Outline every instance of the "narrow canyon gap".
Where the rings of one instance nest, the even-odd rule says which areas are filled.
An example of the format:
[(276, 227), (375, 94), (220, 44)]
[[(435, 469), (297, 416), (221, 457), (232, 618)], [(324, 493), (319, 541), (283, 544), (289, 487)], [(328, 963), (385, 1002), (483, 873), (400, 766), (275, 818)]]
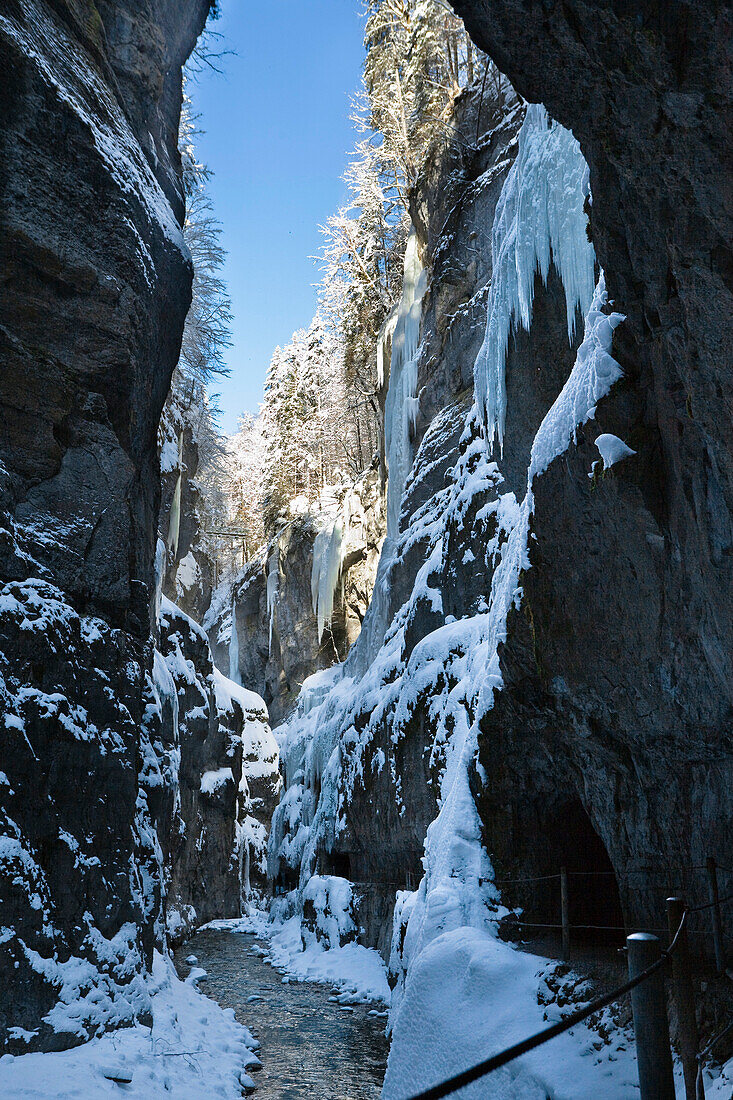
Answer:
[[(0, 1052), (60, 1051), (106, 1031), (154, 1018), (150, 976), (169, 948), (209, 919), (239, 916), (253, 896), (276, 892), (273, 913), (302, 923), (303, 945), (374, 948), (389, 967), (392, 1047), (383, 1096), (395, 1100), (494, 1049), (487, 1024), (532, 1003), (516, 1038), (540, 1020), (535, 964), (496, 937), (496, 927), (517, 905), (549, 922), (558, 900), (542, 887), (499, 883), (570, 871), (608, 875), (609, 891), (573, 895), (573, 911), (590, 923), (658, 926), (670, 881), (683, 870), (688, 901), (707, 901), (705, 879), (690, 872), (711, 857), (731, 868), (733, 671), (733, 378), (731, 366), (730, 16), (718, 4), (453, 0), (473, 41), (508, 78), (496, 100), (479, 70), (451, 104), (449, 135), (433, 144), (411, 183), (400, 297), (372, 340), (385, 428), (372, 462), (314, 518), (303, 505), (224, 587), (200, 553), (195, 444), (182, 428), (158, 452), (158, 424), (180, 351), (192, 280), (178, 139), (182, 69), (210, 13), (205, 0), (8, 0), (1, 6), (0, 311), (0, 707)], [(525, 1063), (506, 1079), (517, 1097), (567, 1087), (554, 1061)], [(433, 985), (444, 975), (444, 995), (476, 1028), (440, 1022)], [(612, 1095), (631, 1095), (633, 1068), (622, 1056)], [(606, 470), (602, 435), (626, 447)], [(593, 1087), (592, 1066), (584, 1063), (573, 1096)], [(472, 990), (454, 978), (463, 966), (479, 975)], [(669, 869), (670, 880), (644, 877), (649, 868)], [(405, 1076), (424, 1047), (417, 1077)]]

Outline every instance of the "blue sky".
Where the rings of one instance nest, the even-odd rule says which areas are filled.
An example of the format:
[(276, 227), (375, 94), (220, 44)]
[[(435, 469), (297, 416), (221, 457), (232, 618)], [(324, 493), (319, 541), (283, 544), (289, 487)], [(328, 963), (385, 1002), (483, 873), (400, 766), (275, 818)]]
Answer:
[(224, 37), (221, 45), (237, 53), (223, 60), (224, 75), (204, 71), (190, 89), (202, 134), (197, 141), (198, 156), (215, 172), (210, 188), (217, 217), (223, 225), (223, 242), (229, 254), (224, 273), (233, 305), (233, 346), (226, 355), (232, 376), (217, 383), (223, 414), (221, 424), (226, 431), (234, 430), (238, 416), (245, 409), (256, 412), (272, 350), (313, 316), (318, 270), (311, 259), (322, 243), (318, 229), (346, 198), (341, 178), (355, 136), (349, 118), (349, 98), (359, 90), (363, 49), (359, 0), (269, 0), (264, 4), (248, 0), (222, 0), (222, 17), (211, 26)]

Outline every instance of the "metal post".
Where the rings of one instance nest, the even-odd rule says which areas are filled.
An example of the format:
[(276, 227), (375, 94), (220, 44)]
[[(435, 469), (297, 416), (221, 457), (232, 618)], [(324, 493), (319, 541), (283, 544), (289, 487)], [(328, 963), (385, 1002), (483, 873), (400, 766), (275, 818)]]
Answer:
[(561, 909), (562, 939), (563, 955), (567, 959), (569, 954), (570, 940), (569, 911), (568, 888), (568, 880), (566, 867), (562, 866), (560, 874), (561, 890)]
[(713, 934), (716, 967), (718, 974), (723, 974), (725, 970), (725, 963), (723, 949), (722, 926), (718, 887), (716, 862), (713, 857), (709, 857), (706, 862), (709, 884), (710, 899), (712, 910)]
[[(694, 992), (691, 974), (688, 939), (686, 926), (683, 926), (671, 957), (674, 1001), (676, 1009), (679, 1045), (684, 1074), (686, 1100), (704, 1100), (704, 1091), (701, 1097), (697, 1087), (697, 1054), (699, 1047), (699, 1038), (695, 1010)], [(667, 899), (667, 911), (670, 943), (674, 938), (680, 927), (685, 909), (684, 903), (681, 898), (671, 897)]]
[[(660, 969), (631, 990), (631, 996), (636, 1046), (641, 1100), (675, 1100), (675, 1093), (665, 996), (664, 983)], [(627, 936), (629, 978), (636, 977), (660, 958), (660, 940), (650, 933), (635, 933)]]

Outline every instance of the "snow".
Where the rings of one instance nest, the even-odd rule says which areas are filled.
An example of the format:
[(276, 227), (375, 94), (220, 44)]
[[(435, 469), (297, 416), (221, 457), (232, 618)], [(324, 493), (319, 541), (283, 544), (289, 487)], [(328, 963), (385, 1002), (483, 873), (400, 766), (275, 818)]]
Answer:
[(502, 448), (506, 410), (505, 359), (512, 326), (531, 327), (535, 275), (538, 270), (546, 283), (552, 259), (565, 289), (568, 336), (572, 345), (577, 308), (585, 316), (593, 296), (595, 255), (586, 233), (587, 218), (583, 208), (587, 194), (587, 166), (573, 133), (551, 120), (542, 104), (529, 104), (520, 133), (518, 155), (506, 179), (496, 208), (492, 234), (492, 282), (490, 287), (485, 338), (474, 367), (475, 399), (490, 444), (497, 438)]
[(633, 450), (622, 440), (613, 434), (606, 433), (600, 435), (596, 438), (595, 443), (602, 457), (604, 470), (608, 469), (616, 463), (637, 453)]
[(299, 917), (295, 915), (274, 931), (271, 937), (269, 962), (295, 980), (326, 982), (339, 988), (342, 1003), (361, 1003), (371, 1001), (389, 1002), (389, 989), (384, 962), (378, 952), (353, 942), (328, 950), (314, 940), (303, 950)]
[(179, 455), (179, 449), (176, 440), (169, 436), (164, 441), (161, 447), (160, 458), (160, 465), (161, 473), (169, 473), (176, 469), (178, 465)]
[(239, 683), (225, 677), (215, 667), (214, 672), (215, 691), (217, 707), (220, 711), (231, 712), (232, 708), (231, 704), (233, 700), (237, 701), (241, 706), (246, 716), (251, 715), (257, 716), (262, 722), (267, 722), (268, 718), (267, 706), (262, 698), (255, 692), (242, 687)]
[[(400, 1028), (395, 1029), (382, 1096), (384, 1100), (401, 1100), (441, 1081), (555, 1022), (564, 1010), (538, 1003), (537, 993), (542, 971), (542, 960), (512, 948), (493, 937), (489, 931), (460, 926), (438, 934), (416, 960), (405, 997)], [(610, 1046), (601, 1046), (598, 1033), (581, 1024), (520, 1059), (455, 1094), (463, 1100), (486, 1100), (488, 1095), (499, 1100), (584, 1100), (595, 1095), (607, 1100), (631, 1100), (638, 1097), (638, 1082), (633, 1047), (624, 1033), (614, 1032)], [(579, 1006), (566, 1006), (565, 1013)]]
[(201, 793), (207, 795), (213, 795), (228, 783), (234, 783), (234, 779), (231, 767), (223, 767), (218, 769), (204, 772), (201, 778), (200, 785)]
[(302, 892), (302, 901), (305, 915), (307, 909), (307, 916), (302, 925), (301, 933), (305, 947), (314, 942), (322, 945), (328, 950), (340, 947), (356, 938), (357, 927), (354, 920), (354, 901), (352, 884), (346, 879), (336, 876), (313, 875)]
[[(339, 990), (338, 999), (342, 1004), (377, 1002), (388, 1003), (390, 994), (384, 962), (378, 952), (353, 942), (328, 950), (313, 937), (304, 949), (299, 915), (288, 916), (289, 899), (278, 898), (272, 902), (272, 911), (268, 914), (249, 906), (247, 915), (238, 919), (213, 921), (203, 927), (255, 934), (267, 943), (268, 950), (252, 949), (291, 980), (328, 983)], [(279, 911), (281, 904), (286, 912)]]
[[(204, 1094), (224, 1100), (242, 1097), (241, 1075), (259, 1060), (253, 1052), (259, 1045), (246, 1028), (236, 1022), (232, 1011), (223, 1009), (176, 976), (172, 962), (156, 951), (147, 990), (153, 1018), (152, 1027), (137, 1024), (95, 1038), (81, 1046), (63, 1052), (0, 1057), (0, 1094), (14, 1100), (44, 1100), (52, 1096), (58, 1100), (75, 1097), (118, 1097), (122, 1094), (139, 1100), (171, 1094), (178, 1100), (199, 1100)], [(119, 1086), (112, 1077), (131, 1077), (131, 1084)]]
[(177, 598), (181, 598), (188, 592), (196, 588), (201, 586), (202, 580), (200, 568), (191, 550), (178, 563), (175, 582)]

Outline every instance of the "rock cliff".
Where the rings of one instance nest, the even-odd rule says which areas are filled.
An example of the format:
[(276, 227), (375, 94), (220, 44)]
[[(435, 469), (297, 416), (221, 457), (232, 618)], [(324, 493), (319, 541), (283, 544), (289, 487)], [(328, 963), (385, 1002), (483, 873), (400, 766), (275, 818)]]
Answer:
[[(613, 354), (624, 375), (587, 409), (546, 464), (535, 461), (541, 425), (557, 422), (584, 330), (557, 253), (543, 282), (537, 273), (527, 318), (513, 316), (506, 356), (503, 441), (486, 460), (488, 427), (469, 415), (474, 365), (482, 352), (490, 285), (496, 283), (489, 227), (495, 225), (494, 253), (512, 234), (501, 190), (516, 153), (516, 132), (524, 112), (507, 90), (504, 106), (481, 105), (477, 88), (456, 102), (457, 141), (446, 142), (428, 163), (412, 199), (412, 213), (428, 273), (417, 370), (419, 406), (412, 467), (402, 502), (397, 553), (389, 568), (389, 624), (382, 650), (366, 672), (349, 662), (322, 697), (306, 700), (280, 734), (290, 791), (288, 824), (275, 815), (273, 866), (293, 869), (302, 886), (312, 872), (348, 876), (360, 887), (362, 937), (388, 954), (395, 888), (428, 883), (410, 902), (391, 942), (395, 981), (402, 981), (402, 950), (411, 908), (429, 904), (431, 859), (422, 853), (426, 835), (440, 836), (437, 794), (452, 775), (449, 762), (460, 712), (477, 725), (477, 751), (465, 774), (471, 797), (453, 809), (443, 787), (441, 817), (463, 815), (466, 846), (475, 805), (482, 846), (498, 878), (555, 874), (563, 864), (599, 879), (571, 897), (575, 921), (658, 925), (671, 881), (694, 902), (706, 900), (705, 858), (727, 861), (732, 814), (731, 669), (730, 417), (730, 375), (722, 351), (731, 310), (725, 276), (726, 199), (710, 180), (722, 181), (723, 133), (710, 105), (726, 99), (714, 73), (705, 89), (703, 38), (715, 36), (715, 20), (701, 18), (689, 68), (679, 73), (670, 55), (684, 53), (685, 24), (619, 19), (622, 44), (610, 46), (617, 16), (591, 21), (591, 6), (536, 5), (530, 19), (523, 4), (457, 4), (481, 47), (489, 50), (527, 96), (544, 100), (573, 131), (590, 166), (589, 222), (578, 241), (591, 239), (624, 322), (613, 319)], [(517, 525), (516, 502), (526, 503), (532, 487), (527, 549), (505, 617), (497, 616)], [(457, 846), (434, 855), (436, 869), (456, 859), (456, 911), (468, 921), (468, 881), (475, 873), (478, 894), (493, 871), (459, 855)], [(554, 891), (508, 887), (503, 899), (556, 921), (560, 902)], [(619, 436), (635, 455), (604, 470), (595, 440)], [(633, 89), (647, 94), (653, 71), (657, 112), (635, 111)], [(669, 170), (680, 189), (672, 215), (665, 180)], [(686, 216), (696, 202), (703, 227), (698, 239)], [(339, 768), (324, 764), (338, 745)], [(693, 128), (691, 141), (667, 128)], [(567, 13), (576, 7), (586, 15), (574, 23)], [(642, 233), (640, 218), (649, 218), (655, 228)]]
[(567, 849), (556, 839), (583, 807), (604, 843), (619, 877), (623, 908), (637, 920), (658, 914), (665, 884), (638, 872), (651, 866), (680, 870), (685, 891), (700, 896), (704, 884), (697, 868), (709, 854), (725, 860), (731, 819), (733, 664), (733, 462), (731, 345), (731, 183), (727, 147), (731, 113), (730, 42), (724, 10), (718, 4), (536, 4), (455, 0), (472, 36), (529, 100), (539, 101), (577, 137), (590, 169), (590, 233), (613, 300), (627, 318), (614, 335), (614, 352), (625, 377), (598, 409), (597, 428), (621, 436), (638, 454), (596, 482), (588, 481), (596, 432), (583, 432), (563, 463), (555, 462), (538, 483), (531, 568), (526, 574), (524, 608), (513, 617), (501, 659), (505, 684), (482, 737), (481, 764), (500, 779), (481, 803), (489, 847), (505, 866), (546, 867), (561, 860)]
[[(225, 582), (215, 596), (204, 620), (217, 666), (263, 697), (275, 726), (291, 713), (302, 684), (309, 675), (344, 659), (359, 634), (371, 597), (384, 531), (384, 502), (377, 467), (370, 468), (353, 486), (342, 488), (322, 512), (298, 514), (233, 581)], [(332, 545), (338, 560), (332, 595), (333, 607), (320, 635), (316, 606), (319, 582), (314, 577), (314, 554), (320, 534), (320, 546)], [(232, 643), (232, 613), (236, 618)]]
[[(126, 3), (11, 0), (0, 13), (1, 111), (0, 356), (0, 526), (2, 755), (0, 924), (11, 930), (0, 946), (0, 1032), (12, 1049), (63, 1047), (145, 1012), (146, 994), (140, 979), (150, 962), (154, 939), (155, 891), (142, 870), (154, 857), (151, 836), (137, 817), (139, 741), (147, 669), (152, 668), (151, 597), (158, 496), (157, 425), (177, 356), (190, 293), (191, 269), (179, 227), (183, 213), (177, 144), (182, 65), (206, 19), (208, 0), (132, 0)], [(76, 1015), (63, 1008), (76, 995), (82, 1006)]]

